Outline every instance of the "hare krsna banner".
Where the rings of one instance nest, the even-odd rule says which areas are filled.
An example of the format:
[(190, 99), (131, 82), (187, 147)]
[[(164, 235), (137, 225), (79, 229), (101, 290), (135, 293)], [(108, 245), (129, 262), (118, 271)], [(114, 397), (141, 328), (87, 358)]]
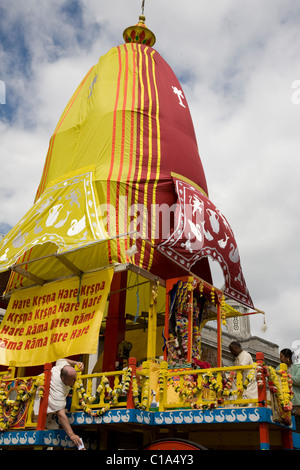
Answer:
[(31, 288), (16, 292), (12, 295), (0, 328), (0, 365), (14, 365), (19, 367), (40, 365), (49, 362), (53, 362), (60, 358), (78, 354), (95, 354), (97, 350), (99, 331), (103, 317), (114, 271), (112, 267), (104, 270), (83, 275), (81, 279), (77, 277), (51, 283), (38, 287)]

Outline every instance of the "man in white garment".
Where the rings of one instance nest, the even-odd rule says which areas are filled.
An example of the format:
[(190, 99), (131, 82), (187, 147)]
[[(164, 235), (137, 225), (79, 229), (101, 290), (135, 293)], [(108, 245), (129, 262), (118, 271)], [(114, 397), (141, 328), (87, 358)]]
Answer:
[(51, 377), (47, 413), (51, 419), (51, 414), (56, 413), (59, 422), (69, 437), (75, 444), (78, 447), (81, 443), (80, 437), (74, 433), (72, 429), (66, 414), (66, 399), (70, 391), (70, 389), (74, 384), (76, 380), (76, 373), (75, 366), (76, 364), (81, 372), (85, 366), (82, 362), (78, 362), (68, 359), (59, 359), (51, 370)]
[[(234, 366), (242, 366), (249, 365), (253, 364), (253, 360), (251, 355), (247, 352), (242, 349), (240, 343), (236, 341), (230, 342), (229, 348), (233, 356), (235, 357)], [(258, 397), (257, 383), (255, 377), (249, 384), (247, 388), (243, 391), (243, 398), (248, 399), (257, 399)], [(246, 369), (248, 370), (243, 371), (243, 380), (245, 380), (247, 376), (251, 369)]]

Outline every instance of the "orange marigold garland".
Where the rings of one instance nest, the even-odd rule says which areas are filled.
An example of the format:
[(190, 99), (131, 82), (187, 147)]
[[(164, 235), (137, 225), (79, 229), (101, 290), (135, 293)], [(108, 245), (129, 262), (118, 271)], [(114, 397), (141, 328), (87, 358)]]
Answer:
[(269, 388), (271, 392), (276, 396), (278, 403), (279, 407), (280, 415), (283, 421), (287, 425), (291, 425), (291, 419), (292, 403), (291, 399), (293, 395), (292, 386), (292, 382), (290, 374), (286, 371), (282, 370), (279, 370), (278, 373), (282, 378), (280, 383), (277, 373), (270, 365), (268, 368), (268, 378)]

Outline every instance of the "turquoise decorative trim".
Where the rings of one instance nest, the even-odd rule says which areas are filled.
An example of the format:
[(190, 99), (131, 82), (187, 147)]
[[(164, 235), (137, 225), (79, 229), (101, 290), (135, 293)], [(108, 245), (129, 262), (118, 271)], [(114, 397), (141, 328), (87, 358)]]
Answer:
[(222, 423), (226, 424), (231, 423), (239, 423), (248, 422), (252, 423), (266, 420), (265, 409), (261, 408), (241, 408), (229, 409), (221, 408), (223, 409), (207, 410), (203, 411), (199, 410), (184, 410), (164, 412), (163, 413), (157, 412), (154, 415), (154, 424), (158, 425), (197, 424), (211, 424)]
[(71, 441), (63, 430), (56, 430), (34, 431), (20, 430), (18, 431), (7, 431), (0, 434), (0, 446), (10, 446), (15, 445), (20, 446), (50, 446), (48, 447), (62, 446), (68, 448), (75, 448), (75, 444)]
[(293, 433), (293, 445), (294, 449), (300, 450), (300, 434), (298, 434), (294, 432)]
[(151, 412), (132, 409), (121, 409), (117, 410), (110, 410), (106, 412), (102, 415), (94, 418), (83, 412), (79, 412), (73, 413), (68, 414), (69, 420), (71, 425), (94, 424), (99, 424), (128, 423), (153, 424), (153, 413)]
[[(93, 424), (128, 423), (126, 422), (153, 425), (201, 424), (218, 423), (230, 424), (228, 423), (244, 423), (267, 422), (284, 426), (280, 423), (274, 421), (272, 415), (272, 410), (267, 408), (247, 407), (241, 407), (239, 408), (220, 408), (204, 411), (187, 409), (158, 412), (160, 411), (152, 412), (133, 409), (116, 409), (110, 410), (101, 416), (94, 418), (83, 412), (69, 413), (69, 418), (71, 425)], [(294, 419), (290, 428), (294, 430)]]
[[(68, 413), (70, 424), (76, 426), (93, 424), (136, 423), (141, 425), (166, 426), (185, 424), (197, 425), (198, 424), (218, 424), (230, 425), (232, 422), (236, 424), (265, 422), (285, 427), (284, 425), (273, 421), (272, 410), (267, 408), (239, 407), (241, 408), (220, 408), (204, 411), (187, 409), (158, 412), (160, 411), (152, 412), (133, 409), (115, 409), (105, 412), (102, 416), (96, 417), (92, 417), (83, 412)], [(74, 443), (70, 440), (62, 429), (40, 431), (23, 429), (25, 430), (15, 430), (0, 432), (0, 447), (7, 446), (41, 446), (75, 448)], [(300, 437), (294, 433), (294, 441), (300, 448)], [(295, 422), (293, 417), (292, 425), (288, 428), (295, 430)], [(88, 433), (85, 428), (84, 433)], [(88, 446), (92, 446), (92, 443), (88, 444)]]
[(260, 443), (260, 450), (270, 450), (270, 444), (268, 443)]

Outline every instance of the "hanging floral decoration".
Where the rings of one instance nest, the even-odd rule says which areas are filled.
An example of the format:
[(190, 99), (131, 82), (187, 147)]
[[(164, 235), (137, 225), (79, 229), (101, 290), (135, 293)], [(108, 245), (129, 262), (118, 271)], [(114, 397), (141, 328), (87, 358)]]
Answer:
[(257, 380), (257, 384), (259, 388), (262, 388), (264, 384), (263, 375), (263, 368), (261, 364), (257, 364), (257, 374), (256, 376)]
[(214, 304), (215, 304), (216, 298), (215, 288), (213, 287), (212, 286), (210, 294), (211, 298), (211, 303)]
[(200, 403), (197, 402), (199, 398), (201, 392), (209, 391), (210, 387), (217, 388), (216, 379), (208, 373), (209, 374), (203, 374), (203, 380), (200, 384), (194, 375), (185, 375), (182, 381), (179, 380), (179, 376), (175, 377), (168, 377), (168, 385), (173, 387), (180, 396), (184, 403), (188, 405), (193, 409), (200, 409), (202, 410), (215, 408), (221, 404), (225, 400), (221, 400), (220, 397), (214, 401), (208, 400), (204, 401)]
[[(247, 376), (243, 382), (241, 389), (232, 389), (233, 383), (236, 377), (236, 371), (231, 371), (228, 375), (221, 377), (209, 370), (202, 374), (203, 380), (200, 384), (195, 375), (185, 375), (180, 383), (179, 377), (168, 377), (168, 386), (171, 385), (180, 396), (184, 403), (190, 404), (192, 408), (201, 409), (208, 409), (215, 408), (221, 405), (230, 397), (238, 394), (248, 387), (249, 383), (253, 381), (255, 377), (256, 365), (254, 363), (254, 367), (248, 372)], [(207, 398), (200, 402), (202, 403), (197, 403), (201, 392), (207, 390), (215, 393), (215, 400)]]
[(13, 378), (13, 374), (12, 372), (14, 368), (10, 367), (8, 367), (7, 372), (7, 374), (2, 376), (2, 380), (8, 380)]
[(228, 377), (223, 379), (223, 388), (222, 392), (223, 396), (229, 397), (230, 396), (234, 394), (234, 390), (231, 390), (233, 382), (236, 376), (236, 372), (231, 370)]
[(226, 312), (225, 307), (226, 303), (225, 301), (225, 297), (222, 293), (222, 297), (220, 302), (221, 308), (221, 320), (223, 325), (226, 325), (227, 321), (226, 323)]
[[(0, 431), (4, 431), (14, 426), (21, 409), (37, 391), (41, 398), (43, 396), (44, 388), (44, 373), (35, 380), (25, 381), (17, 380), (15, 386), (10, 388), (11, 382), (6, 382), (3, 380), (0, 384)], [(9, 399), (9, 396), (14, 389), (16, 391), (17, 395), (15, 400)]]
[(291, 399), (293, 395), (292, 386), (292, 382), (291, 375), (286, 371), (281, 369), (277, 372), (281, 377), (281, 382), (276, 372), (272, 366), (268, 366), (268, 377), (267, 375), (270, 390), (276, 397), (278, 402), (280, 415), (283, 421), (287, 425), (291, 425), (291, 419), (292, 403)]
[(216, 376), (209, 370), (204, 377), (205, 383), (211, 391), (215, 392), (216, 396), (215, 400), (208, 404), (204, 405), (204, 409), (207, 408), (215, 408), (223, 404), (225, 400), (234, 395), (238, 394), (240, 390), (232, 389), (232, 385), (234, 380), (236, 376), (236, 371), (231, 371), (228, 376), (223, 376), (218, 380)]
[(199, 293), (201, 299), (203, 296), (204, 287), (204, 283), (200, 281), (198, 285)]
[[(257, 371), (258, 363), (253, 363), (253, 367), (248, 373), (245, 379), (242, 384), (243, 390), (246, 390), (250, 383), (254, 380), (257, 375)], [(241, 391), (240, 389), (239, 391)]]
[[(128, 368), (126, 372), (123, 376), (123, 379), (113, 390), (110, 386), (108, 378), (104, 375), (96, 391), (95, 396), (89, 396), (84, 388), (82, 379), (79, 376), (74, 386), (74, 389), (77, 394), (80, 404), (83, 408), (84, 412), (93, 417), (101, 416), (110, 409), (111, 405), (114, 405), (118, 403), (118, 398), (122, 395), (127, 395), (130, 385), (132, 373), (132, 368)], [(104, 395), (108, 401), (105, 405), (99, 409), (95, 410), (91, 409), (90, 405), (100, 400), (100, 395)]]
[(162, 394), (164, 391), (164, 376), (161, 371), (160, 371), (158, 379), (159, 390), (159, 394)]
[[(132, 390), (135, 408), (138, 409), (142, 410), (146, 410), (148, 406), (149, 398), (149, 376), (146, 376), (142, 387), (139, 387), (136, 376), (134, 375), (132, 379)], [(140, 404), (140, 397), (142, 391), (142, 400)]]
[(179, 394), (185, 403), (190, 403), (190, 404), (196, 400), (199, 394), (202, 389), (202, 385), (198, 385), (197, 382), (192, 375), (184, 375), (182, 383), (180, 382), (179, 377), (168, 377), (168, 385), (172, 385), (175, 390), (175, 392)]
[(269, 375), (268, 366), (265, 365), (265, 363), (257, 363), (256, 366), (256, 378), (258, 387), (261, 388), (264, 386), (264, 377), (268, 377)]
[(134, 375), (132, 379), (132, 391), (135, 408), (138, 408), (139, 404), (139, 389), (136, 376)]
[[(99, 389), (100, 385), (97, 389), (96, 394), (95, 396), (88, 396), (84, 387), (81, 379), (78, 379), (74, 385), (74, 389), (78, 396), (80, 405), (83, 407), (83, 411), (89, 415), (93, 417), (101, 416), (104, 413), (110, 408), (110, 405), (105, 406), (98, 410), (92, 410), (89, 405), (90, 404), (94, 403), (98, 398), (100, 394)], [(104, 376), (101, 380), (103, 381)], [(102, 384), (101, 387), (103, 387)]]

